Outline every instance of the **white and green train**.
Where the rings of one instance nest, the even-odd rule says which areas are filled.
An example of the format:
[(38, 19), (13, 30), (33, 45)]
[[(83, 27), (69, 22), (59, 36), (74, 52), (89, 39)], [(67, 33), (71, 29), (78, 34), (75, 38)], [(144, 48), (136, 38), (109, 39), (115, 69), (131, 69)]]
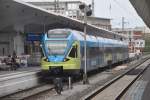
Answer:
[[(41, 61), (42, 70), (48, 72), (63, 73), (78, 74), (82, 72), (83, 72), (84, 68), (84, 33), (79, 31), (68, 29), (52, 29), (54, 30), (49, 30), (48, 33), (45, 33), (42, 38), (42, 48), (44, 56)], [(87, 71), (98, 69), (98, 68), (108, 66), (106, 65), (111, 64), (127, 60), (128, 58), (128, 44), (122, 40), (122, 37), (112, 33), (110, 34), (113, 34), (113, 38), (107, 38), (111, 35), (106, 33), (103, 37), (98, 35), (99, 36), (93, 36), (91, 32), (91, 35), (88, 34), (86, 37), (86, 41), (87, 59)]]

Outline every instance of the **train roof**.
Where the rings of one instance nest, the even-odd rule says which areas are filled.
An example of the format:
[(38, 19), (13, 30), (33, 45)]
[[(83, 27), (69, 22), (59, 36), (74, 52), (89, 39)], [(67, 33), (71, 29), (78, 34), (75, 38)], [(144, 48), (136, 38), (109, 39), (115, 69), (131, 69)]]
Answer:
[[(98, 34), (93, 34), (92, 30), (89, 34), (88, 32), (87, 35), (91, 36), (100, 37), (111, 39), (120, 40), (120, 38), (125, 38), (125, 37), (121, 35), (117, 35), (119, 34), (112, 32), (108, 31), (102, 32), (104, 31), (98, 32), (96, 33)], [(81, 33), (79, 34), (83, 35), (85, 34), (81, 31), (71, 29), (67, 28), (56, 28), (58, 29), (53, 29), (48, 31), (48, 33), (51, 31), (55, 31), (59, 32), (60, 31), (65, 31), (63, 32), (67, 31), (65, 32), (70, 31), (77, 33)], [(109, 38), (106, 36), (109, 36), (110, 32), (112, 34), (113, 33), (113, 38)]]
[[(113, 44), (120, 45), (126, 45), (128, 44), (124, 42), (119, 39), (113, 39), (105, 38), (100, 36), (92, 35), (92, 32), (91, 34), (87, 34), (86, 36), (86, 40), (92, 42), (96, 42), (108, 44), (113, 45)], [(76, 30), (66, 29), (54, 29), (52, 30), (51, 30), (47, 33), (52, 32), (57, 32), (55, 33), (59, 32), (57, 33), (62, 32), (64, 32), (66, 35), (69, 31), (75, 40), (84, 41), (84, 33)]]

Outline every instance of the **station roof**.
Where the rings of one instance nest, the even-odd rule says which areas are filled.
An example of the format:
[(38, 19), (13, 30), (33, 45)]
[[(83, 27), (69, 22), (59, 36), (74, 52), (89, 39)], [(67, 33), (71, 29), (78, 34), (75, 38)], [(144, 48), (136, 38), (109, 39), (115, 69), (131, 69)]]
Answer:
[(132, 4), (139, 15), (140, 16), (141, 16), (143, 20), (147, 25), (150, 29), (150, 0), (130, 0), (131, 4)]
[[(0, 0), (0, 32), (16, 32), (35, 33), (42, 33), (46, 32), (50, 29), (59, 28), (69, 28), (81, 31), (85, 30), (84, 29), (84, 22), (61, 15), (56, 13), (50, 12), (41, 8), (38, 7), (31, 4), (26, 3), (20, 0)], [(104, 29), (99, 28), (89, 24), (87, 26), (87, 33), (89, 34), (91, 33), (95, 35), (102, 35), (103, 37), (114, 38), (114, 35), (119, 38), (123, 36), (121, 36), (111, 32)]]

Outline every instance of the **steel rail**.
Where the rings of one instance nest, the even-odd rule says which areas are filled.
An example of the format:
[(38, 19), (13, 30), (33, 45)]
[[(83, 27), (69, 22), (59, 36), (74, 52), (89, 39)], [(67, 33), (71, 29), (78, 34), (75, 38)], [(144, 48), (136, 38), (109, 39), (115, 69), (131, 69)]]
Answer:
[(45, 92), (51, 91), (55, 88), (54, 87), (53, 85), (52, 87), (50, 87), (42, 91), (29, 95), (25, 97), (25, 96), (21, 98), (18, 99), (22, 100), (28, 100), (28, 99), (36, 96), (41, 94)]
[[(91, 91), (93, 92), (87, 95), (83, 98), (81, 99), (84, 100), (90, 100), (101, 92), (107, 88), (120, 79), (127, 74), (132, 71), (136, 68), (144, 63), (148, 60), (150, 59), (149, 57), (147, 57), (144, 59), (138, 64), (132, 68), (128, 70), (122, 74), (118, 76), (106, 83), (101, 87), (93, 91)], [(121, 95), (116, 98), (118, 100), (119, 100), (119, 99), (126, 90), (122, 93), (118, 95)], [(141, 74), (145, 71), (147, 67), (141, 72), (140, 71)], [(138, 76), (140, 76), (139, 74)]]
[(26, 100), (24, 99), (28, 100), (28, 98), (30, 98), (40, 94), (44, 92), (50, 91), (55, 88), (54, 87), (53, 85), (45, 84), (41, 84), (41, 85), (34, 87), (33, 87), (29, 89), (24, 90), (11, 94), (0, 98), (2, 100), (15, 100), (13, 99), (18, 100)]
[(117, 96), (115, 100), (120, 100), (121, 98), (129, 89), (137, 80), (137, 78), (138, 80), (140, 76), (141, 77), (146, 70), (150, 65), (149, 65), (143, 69), (136, 77), (124, 90)]

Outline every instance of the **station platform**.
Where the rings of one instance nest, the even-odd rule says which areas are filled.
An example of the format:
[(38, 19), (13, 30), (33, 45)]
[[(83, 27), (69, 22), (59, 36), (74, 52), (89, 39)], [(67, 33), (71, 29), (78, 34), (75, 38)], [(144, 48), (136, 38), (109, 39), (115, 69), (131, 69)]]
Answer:
[(121, 100), (150, 100), (150, 94), (149, 96), (150, 92), (150, 77), (149, 79), (150, 75), (150, 64), (149, 67), (147, 69), (139, 79), (137, 79), (137, 80), (126, 93)]
[(32, 67), (21, 67), (16, 70), (10, 71), (0, 71), (0, 97), (2, 97), (10, 94), (15, 93), (19, 91), (31, 88), (40, 84), (40, 77), (41, 77), (38, 73), (40, 72), (41, 68), (40, 66), (36, 66)]
[(13, 75), (20, 74), (26, 72), (33, 72), (40, 71), (42, 69), (40, 68), (42, 67), (38, 66), (31, 67), (33, 66), (29, 67), (21, 67), (15, 70), (10, 71), (12, 70), (8, 71), (0, 71), (0, 77), (10, 76)]

